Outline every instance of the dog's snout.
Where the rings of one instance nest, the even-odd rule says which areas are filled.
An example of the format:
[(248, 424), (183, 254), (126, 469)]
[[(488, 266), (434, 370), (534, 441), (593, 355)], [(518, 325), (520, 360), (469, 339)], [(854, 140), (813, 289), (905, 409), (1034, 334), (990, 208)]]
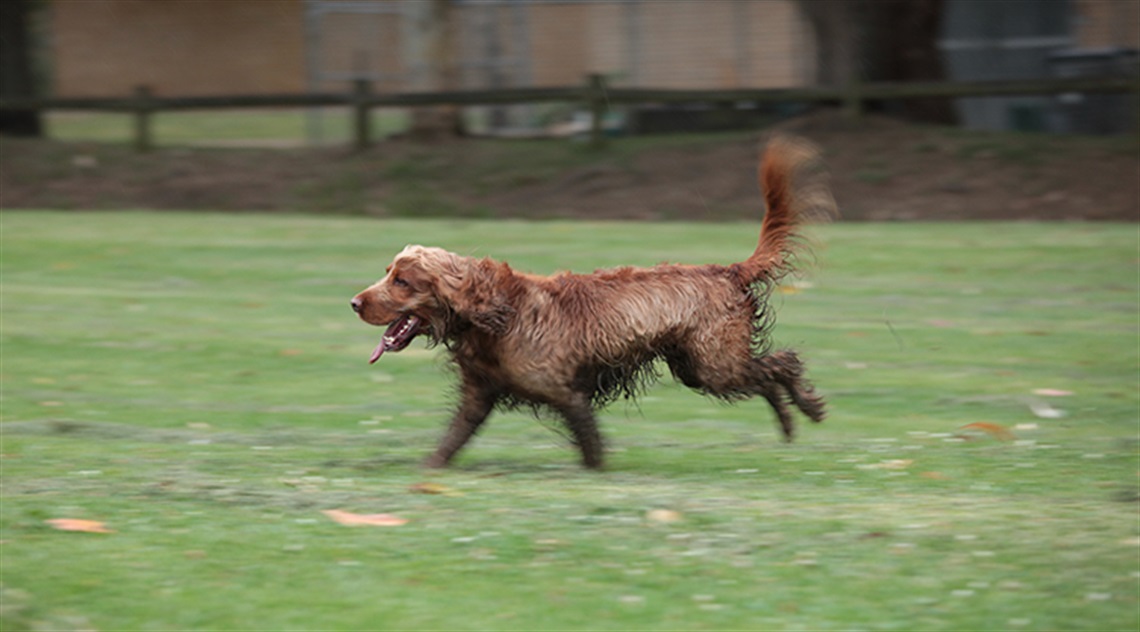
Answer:
[(362, 311), (363, 307), (363, 301), (358, 297), (354, 297), (350, 302), (352, 308), (354, 312), (358, 314)]

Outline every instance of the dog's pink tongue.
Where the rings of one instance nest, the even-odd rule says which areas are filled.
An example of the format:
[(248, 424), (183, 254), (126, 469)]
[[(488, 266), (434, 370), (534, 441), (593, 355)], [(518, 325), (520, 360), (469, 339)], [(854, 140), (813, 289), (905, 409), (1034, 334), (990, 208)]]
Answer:
[(372, 353), (369, 360), (369, 364), (375, 363), (381, 356), (387, 348), (386, 341), (382, 340), (376, 347)]

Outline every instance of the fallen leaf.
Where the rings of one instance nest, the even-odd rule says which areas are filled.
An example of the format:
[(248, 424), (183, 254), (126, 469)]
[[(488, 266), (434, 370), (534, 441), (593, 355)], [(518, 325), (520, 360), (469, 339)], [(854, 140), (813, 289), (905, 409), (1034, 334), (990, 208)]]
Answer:
[(70, 531), (90, 533), (114, 533), (114, 531), (107, 528), (104, 522), (92, 520), (59, 518), (47, 520), (46, 523), (55, 529), (63, 531)]
[(1015, 435), (1006, 428), (997, 424), (986, 422), (976, 422), (962, 426), (959, 430), (978, 430), (988, 434), (996, 439), (1007, 441), (1015, 439)]
[(1046, 403), (1038, 401), (1032, 401), (1028, 404), (1032, 413), (1039, 418), (1050, 419), (1055, 419), (1065, 417), (1065, 413), (1062, 409), (1055, 408)]
[(399, 526), (407, 524), (408, 520), (396, 516), (391, 514), (358, 514), (341, 510), (324, 510), (321, 512), (334, 521), (345, 526)]
[(645, 518), (651, 522), (664, 523), (672, 523), (682, 521), (682, 514), (676, 511), (664, 509), (655, 509), (647, 512)]
[(801, 290), (795, 286), (787, 285), (782, 285), (778, 288), (780, 293), (790, 295), (799, 293)]
[(455, 496), (461, 496), (463, 493), (438, 483), (424, 482), (414, 484), (409, 487), (409, 492), (434, 495)]
[(1112, 593), (1092, 592), (1087, 593), (1085, 597), (1086, 601), (1108, 601), (1112, 599)]
[(1070, 396), (1075, 394), (1071, 391), (1047, 388), (1034, 389), (1033, 393), (1037, 395), (1051, 397), (1057, 397)]
[(867, 464), (856, 466), (860, 469), (874, 469), (897, 470), (903, 470), (913, 464), (913, 460), (909, 459), (893, 459), (889, 460), (885, 460), (874, 464)]
[(78, 168), (83, 168), (88, 169), (98, 167), (98, 160), (95, 156), (79, 154), (72, 157), (72, 165)]

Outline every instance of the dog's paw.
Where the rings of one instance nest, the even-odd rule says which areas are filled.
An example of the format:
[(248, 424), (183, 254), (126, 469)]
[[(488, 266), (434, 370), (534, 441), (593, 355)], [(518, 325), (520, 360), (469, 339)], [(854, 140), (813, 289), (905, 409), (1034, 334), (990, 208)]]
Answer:
[(425, 459), (422, 463), (422, 467), (430, 469), (442, 469), (448, 467), (448, 460), (442, 456), (433, 454)]

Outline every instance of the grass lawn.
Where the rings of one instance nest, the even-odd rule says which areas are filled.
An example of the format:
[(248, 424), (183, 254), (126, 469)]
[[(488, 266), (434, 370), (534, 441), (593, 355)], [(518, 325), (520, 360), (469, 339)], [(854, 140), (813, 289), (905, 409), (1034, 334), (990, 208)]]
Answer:
[[(160, 112), (152, 116), (154, 142), (159, 145), (267, 146), (273, 147), (302, 145), (319, 139), (319, 144), (346, 144), (351, 137), (351, 116), (346, 108), (316, 108), (307, 110), (291, 109), (182, 111)], [(54, 140), (130, 143), (133, 137), (133, 117), (128, 113), (59, 112), (47, 116), (48, 135)], [(372, 111), (372, 129), (375, 137), (380, 138), (404, 130), (408, 123), (408, 115), (403, 111), (381, 109)], [(315, 128), (317, 137), (311, 136)]]
[[(562, 437), (523, 414), (498, 414), (450, 471), (428, 473), (417, 466), (441, 432), (453, 395), (441, 352), (414, 347), (366, 365), (380, 331), (355, 320), (347, 299), (381, 274), (392, 254), (411, 241), (505, 259), (529, 271), (585, 270), (627, 263), (736, 261), (750, 253), (759, 224), (537, 223), (121, 213), (5, 212), (0, 217), (2, 431), (0, 529), (0, 612), (3, 630), (610, 629), (1135, 630), (1140, 623), (1138, 226), (1131, 224), (840, 224), (822, 228), (817, 271), (776, 299), (782, 304), (777, 340), (800, 350), (830, 407), (830, 419), (783, 446), (762, 401), (723, 406), (665, 380), (637, 405), (618, 403), (601, 415), (611, 451), (607, 472), (584, 472)], [(322, 510), (398, 516), (403, 526), (346, 528)], [(46, 521), (61, 518), (101, 520), (112, 534), (54, 530)]]

